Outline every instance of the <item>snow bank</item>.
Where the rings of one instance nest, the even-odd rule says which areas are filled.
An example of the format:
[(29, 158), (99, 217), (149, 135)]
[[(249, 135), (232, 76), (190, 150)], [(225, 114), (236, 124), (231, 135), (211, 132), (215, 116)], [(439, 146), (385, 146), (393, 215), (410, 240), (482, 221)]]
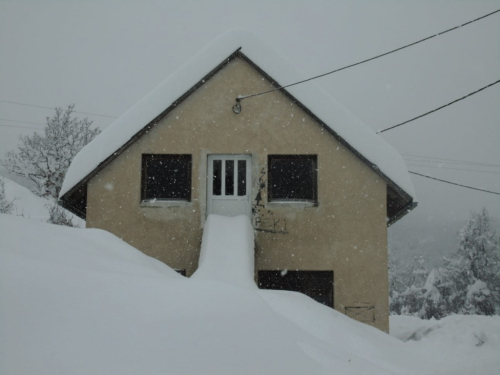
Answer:
[[(233, 30), (222, 35), (208, 45), (155, 88), (108, 127), (76, 155), (68, 171), (60, 193), (61, 197), (91, 172), (104, 160), (114, 153), (140, 130), (167, 108), (236, 50), (241, 47), (241, 51), (278, 82), (283, 85), (289, 84), (309, 77), (299, 72), (272, 48), (261, 41), (251, 32), (240, 30)], [(313, 81), (286, 89), (325, 123), (406, 192), (416, 200), (412, 183), (405, 164), (399, 153)], [(252, 93), (235, 93), (235, 99), (238, 94), (243, 95)]]
[(39, 221), (47, 221), (49, 217), (49, 213), (45, 206), (46, 205), (52, 203), (47, 200), (37, 196), (26, 188), (5, 177), (0, 176), (0, 179), (4, 181), (6, 199), (9, 201), (13, 201), (14, 207), (12, 214), (26, 217), (27, 218)]
[(460, 315), (452, 315), (439, 320), (424, 320), (416, 317), (408, 316), (391, 316), (391, 335), (403, 341), (421, 341), (426, 342), (431, 341), (437, 344), (453, 343), (460, 346), (471, 347), (479, 347), (484, 345), (496, 348), (500, 347), (500, 316)]
[(500, 316), (454, 315), (438, 320), (425, 320), (410, 316), (390, 316), (391, 335), (407, 343), (408, 347), (416, 352), (425, 353), (435, 353), (442, 361), (435, 367), (436, 373), (443, 374), (500, 374)]
[(0, 214), (0, 365), (1, 374), (149, 374), (243, 374), (327, 374), (331, 372), (309, 357), (296, 343), (297, 338), (306, 343), (314, 341), (313, 337), (288, 324), (267, 305), (255, 292), (223, 283), (186, 279), (160, 262), (150, 258), (103, 231), (59, 227)]
[[(355, 321), (298, 293), (242, 288), (226, 279), (222, 282), (182, 277), (164, 264), (147, 256), (105, 231), (93, 229), (76, 229), (42, 223), (0, 213), (0, 374), (104, 374), (108, 375), (145, 374), (218, 374), (374, 374), (498, 374), (498, 318), (474, 317), (453, 317), (417, 341), (404, 342)], [(391, 317), (392, 327), (418, 327), (422, 321), (404, 317), (399, 322)], [(472, 339), (462, 343), (468, 332), (482, 337), (483, 345)], [(245, 224), (237, 218), (230, 223), (244, 232)], [(224, 222), (215, 217), (208, 226), (214, 229)], [(219, 254), (218, 248), (206, 250), (205, 255)], [(239, 265), (248, 266), (242, 255)]]
[(229, 217), (210, 214), (205, 223), (198, 269), (191, 277), (194, 279), (220, 281), (246, 288), (257, 289), (254, 279), (254, 231), (249, 219), (246, 215), (242, 215), (234, 217)]
[[(6, 199), (9, 201), (13, 201), (14, 208), (12, 214), (18, 216), (22, 216), (29, 219), (46, 222), (49, 218), (49, 210), (44, 206), (54, 204), (54, 200), (45, 199), (38, 196), (33, 193), (28, 189), (5, 177), (0, 176), (0, 178), (4, 183)], [(68, 211), (66, 211), (69, 216), (73, 218), (73, 222), (79, 227), (85, 226), (85, 222)]]

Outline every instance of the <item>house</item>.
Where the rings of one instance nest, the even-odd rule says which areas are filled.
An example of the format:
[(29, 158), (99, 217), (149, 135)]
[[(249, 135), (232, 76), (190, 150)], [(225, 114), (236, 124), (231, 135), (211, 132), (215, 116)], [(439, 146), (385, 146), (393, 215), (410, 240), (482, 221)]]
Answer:
[(240, 108), (233, 108), (239, 95), (258, 93), (307, 78), (299, 73), (273, 50), (246, 31), (232, 31), (216, 39), (136, 104), (78, 153), (68, 170), (60, 195), (62, 205), (87, 221), (87, 227), (107, 230), (149, 255), (190, 276), (197, 268), (204, 222), (208, 214), (248, 215), (255, 230), (255, 275), (260, 287), (301, 291), (321, 302), (384, 331), (388, 330), (388, 268), (387, 228), (417, 205), (411, 180), (403, 160), (396, 151), (315, 83), (310, 82), (243, 100)]

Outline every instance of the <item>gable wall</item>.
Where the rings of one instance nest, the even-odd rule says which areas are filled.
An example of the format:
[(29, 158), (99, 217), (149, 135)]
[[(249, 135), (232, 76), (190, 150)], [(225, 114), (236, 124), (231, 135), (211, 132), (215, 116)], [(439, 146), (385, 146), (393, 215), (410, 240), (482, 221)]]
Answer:
[[(236, 95), (263, 91), (271, 88), (270, 84), (245, 61), (236, 58), (171, 112), (158, 124), (89, 181), (88, 188), (87, 226), (108, 230), (149, 255), (163, 261), (173, 268), (186, 268), (188, 277), (196, 270), (206, 206), (207, 154), (252, 154), (253, 197), (262, 196), (261, 207), (253, 200), (255, 212), (253, 223), (256, 231), (256, 270), (288, 269), (293, 270), (334, 270), (335, 308), (343, 312), (345, 306), (376, 306), (375, 327), (388, 330), (387, 232), (386, 219), (386, 187), (385, 182), (284, 95), (276, 92), (242, 101), (242, 114), (236, 115), (231, 111)], [(156, 208), (140, 206), (141, 190), (141, 157), (143, 153), (192, 154), (192, 202), (184, 206)], [(306, 207), (296, 204), (282, 205), (266, 203), (267, 154), (318, 154), (318, 206)]]

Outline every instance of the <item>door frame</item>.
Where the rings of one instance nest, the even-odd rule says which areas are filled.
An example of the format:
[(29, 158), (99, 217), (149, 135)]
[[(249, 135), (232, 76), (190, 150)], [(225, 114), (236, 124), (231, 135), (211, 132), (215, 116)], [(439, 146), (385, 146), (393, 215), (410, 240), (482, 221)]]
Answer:
[[(234, 173), (234, 196), (222, 196), (218, 199), (235, 200), (247, 200), (246, 214), (251, 221), (252, 217), (252, 207), (251, 203), (252, 189), (252, 155), (246, 154), (209, 154), (207, 157), (207, 182), (206, 197), (207, 205), (206, 216), (212, 213), (213, 185), (213, 160), (222, 160), (222, 171), (224, 172), (221, 176), (221, 185), (222, 187), (221, 191), (225, 193), (225, 164), (227, 160), (246, 160), (246, 196), (238, 196), (237, 186), (237, 173)], [(235, 163), (235, 168), (237, 172), (237, 163)]]

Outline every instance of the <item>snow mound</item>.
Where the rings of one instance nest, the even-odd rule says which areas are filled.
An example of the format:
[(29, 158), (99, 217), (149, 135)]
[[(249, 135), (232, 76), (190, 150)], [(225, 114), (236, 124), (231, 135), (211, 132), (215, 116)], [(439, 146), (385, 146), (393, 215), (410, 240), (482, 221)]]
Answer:
[[(157, 116), (170, 106), (218, 65), (238, 49), (278, 82), (283, 85), (299, 81), (310, 77), (299, 72), (273, 49), (253, 34), (244, 30), (232, 30), (218, 37), (172, 74), (109, 126), (78, 153), (72, 162), (66, 176), (60, 193), (61, 197), (88, 175), (103, 161), (114, 153)], [(404, 161), (399, 153), (350, 112), (315, 82), (309, 82), (286, 89), (356, 150), (377, 167), (395, 183), (416, 200), (412, 182)], [(244, 95), (252, 93), (235, 93), (235, 99), (238, 95)]]
[(458, 315), (452, 315), (439, 320), (425, 320), (410, 316), (390, 316), (391, 335), (407, 343), (408, 347), (417, 353), (437, 353), (442, 361), (436, 367), (436, 373), (443, 374), (500, 374), (500, 316)]
[(229, 217), (210, 214), (205, 223), (198, 269), (190, 278), (194, 279), (220, 281), (246, 288), (257, 289), (254, 279), (254, 233), (253, 228), (248, 217), (244, 215), (240, 215), (235, 217)]
[(497, 348), (500, 346), (500, 316), (460, 315), (452, 315), (439, 320), (423, 320), (419, 318), (408, 316), (391, 316), (391, 335), (398, 338), (403, 341), (431, 341), (435, 343), (446, 343), (450, 341), (459, 346), (474, 347), (479, 347), (483, 345), (490, 346)]
[(51, 202), (34, 194), (28, 189), (5, 177), (0, 176), (0, 178), (4, 183), (6, 200), (13, 201), (14, 207), (12, 214), (39, 221), (47, 221), (49, 217), (48, 211), (44, 206), (51, 203)]
[[(13, 209), (12, 214), (18, 216), (22, 216), (29, 219), (46, 222), (49, 218), (49, 212), (45, 205), (53, 205), (55, 202), (51, 200), (42, 198), (34, 194), (30, 190), (3, 176), (0, 176), (0, 179), (4, 182), (5, 194), (7, 201), (13, 201)], [(69, 216), (73, 218), (73, 222), (79, 227), (84, 227), (85, 222), (68, 211), (66, 211)]]
[[(498, 320), (486, 320), (480, 324), (488, 338), (482, 346), (463, 346), (457, 355), (451, 333), (463, 327), (460, 323), (441, 338), (430, 334), (418, 341), (403, 342), (320, 304), (299, 293), (252, 289), (236, 285), (226, 278), (221, 282), (204, 279), (187, 279), (157, 260), (148, 257), (111, 234), (101, 230), (66, 228), (0, 213), (0, 374), (149, 374), (218, 374), (381, 374), (492, 374), (498, 371), (498, 339), (491, 335), (492, 329), (498, 329)], [(243, 219), (235, 218), (230, 223), (244, 232), (246, 224)], [(209, 229), (214, 230), (225, 221), (216, 218), (210, 220)], [(218, 249), (206, 249), (205, 256), (218, 255)], [(251, 244), (249, 238), (241, 244)], [(218, 243), (209, 241), (208, 247)]]

